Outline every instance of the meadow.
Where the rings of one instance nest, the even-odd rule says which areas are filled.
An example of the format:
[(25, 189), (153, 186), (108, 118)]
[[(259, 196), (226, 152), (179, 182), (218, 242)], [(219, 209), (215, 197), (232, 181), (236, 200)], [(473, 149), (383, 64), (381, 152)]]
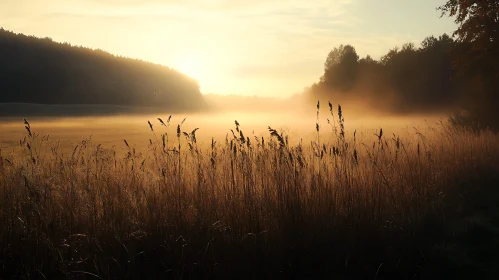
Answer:
[[(395, 279), (492, 279), (498, 275), (499, 245), (499, 136), (487, 131), (477, 132), (465, 127), (454, 127), (444, 120), (429, 123), (424, 129), (410, 128), (394, 132), (385, 128), (361, 129), (346, 126), (342, 107), (317, 103), (317, 120), (305, 138), (296, 133), (291, 135), (270, 123), (264, 135), (254, 133), (252, 126), (240, 120), (227, 120), (227, 136), (211, 138), (208, 131), (182, 120), (163, 118), (140, 120), (149, 136), (112, 134), (118, 123), (102, 128), (114, 140), (103, 143), (89, 137), (75, 142), (57, 142), (57, 136), (37, 132), (37, 126), (26, 120), (24, 135), (3, 133), (0, 157), (0, 216), (3, 226), (0, 230), (0, 279), (101, 279), (280, 278)], [(79, 130), (69, 122), (68, 129)]]

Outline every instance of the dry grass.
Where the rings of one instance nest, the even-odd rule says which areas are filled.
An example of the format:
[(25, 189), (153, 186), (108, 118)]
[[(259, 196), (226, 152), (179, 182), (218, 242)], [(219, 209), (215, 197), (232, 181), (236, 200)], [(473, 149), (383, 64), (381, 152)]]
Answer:
[(210, 146), (197, 145), (196, 130), (184, 131), (181, 123), (170, 126), (170, 119), (150, 121), (151, 140), (146, 150), (138, 151), (127, 141), (122, 141), (125, 151), (106, 149), (87, 140), (77, 143), (71, 151), (59, 149), (57, 143), (40, 134), (26, 122), (27, 136), (12, 153), (0, 155), (0, 218), (4, 225), (0, 231), (0, 277), (29, 279), (80, 278), (116, 279), (129, 278), (248, 278), (267, 277), (280, 278), (334, 275), (338, 277), (370, 279), (418, 277), (432, 279), (445, 272), (446, 237), (456, 232), (452, 222), (457, 221), (476, 193), (499, 182), (496, 174), (499, 161), (498, 136), (485, 132), (478, 135), (466, 129), (457, 129), (442, 123), (423, 131), (415, 131), (402, 135), (384, 135), (382, 131), (346, 131), (341, 111), (330, 106), (330, 127), (317, 121), (315, 141), (290, 146), (288, 136), (269, 127), (269, 138), (260, 138), (245, 132), (237, 121), (226, 139), (214, 140)]

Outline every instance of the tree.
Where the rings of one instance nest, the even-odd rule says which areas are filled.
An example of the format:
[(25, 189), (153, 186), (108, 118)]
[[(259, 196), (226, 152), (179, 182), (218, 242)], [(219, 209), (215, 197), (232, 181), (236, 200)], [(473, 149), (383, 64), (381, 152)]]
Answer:
[(438, 41), (434, 36), (430, 36), (428, 37), (427, 37), (422, 41), (421, 46), (424, 49), (428, 49), (436, 45)]
[(382, 65), (386, 66), (393, 62), (395, 57), (396, 57), (399, 51), (398, 47), (393, 47), (395, 48), (390, 49), (388, 53), (386, 55), (382, 56), (380, 61)]
[(359, 64), (374, 64), (378, 63), (369, 55), (366, 55), (366, 57), (359, 60)]
[(473, 43), (475, 48), (481, 50), (488, 50), (497, 48), (499, 39), (499, 2), (496, 0), (448, 0), (445, 4), (437, 8), (442, 12), (441, 16), (448, 15), (451, 17), (456, 17), (455, 22), (460, 25), (454, 33), (458, 38), (459, 41)]
[[(495, 75), (499, 75), (499, 69), (498, 65), (499, 57), (499, 1), (495, 0), (448, 0), (445, 4), (437, 8), (441, 12), (441, 16), (447, 15), (451, 17), (455, 17), (455, 23), (460, 25), (453, 34), (459, 42), (468, 43), (472, 48), (467, 52), (472, 55), (475, 63), (487, 63), (491, 68)], [(465, 60), (460, 65), (470, 65), (471, 60)]]
[(343, 64), (356, 63), (359, 58), (354, 47), (350, 45), (340, 45), (339, 47), (335, 48), (329, 52), (328, 56), (325, 63), (324, 64), (325, 71), (332, 68), (336, 65)]
[(353, 86), (357, 71), (358, 61), (359, 57), (354, 47), (350, 45), (340, 45), (339, 47), (335, 48), (329, 52), (328, 56), (324, 64), (324, 74), (321, 78), (321, 82), (334, 87), (338, 87), (341, 89), (346, 90)]
[(499, 113), (493, 104), (499, 104), (499, 2), (496, 0), (448, 0), (445, 4), (437, 8), (442, 13), (441, 16), (447, 15), (451, 17), (455, 17), (455, 22), (460, 25), (457, 30), (453, 34), (462, 45), (455, 49), (454, 65), (461, 79), (465, 78), (474, 82), (472, 89), (463, 103), (463, 108), (467, 110), (469, 115), (483, 126), (495, 129), (499, 129)]

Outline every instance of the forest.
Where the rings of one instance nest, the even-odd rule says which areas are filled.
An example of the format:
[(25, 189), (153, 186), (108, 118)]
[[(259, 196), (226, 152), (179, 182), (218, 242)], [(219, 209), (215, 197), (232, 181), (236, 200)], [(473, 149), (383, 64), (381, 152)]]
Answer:
[[(457, 42), (445, 33), (437, 38), (433, 36), (428, 37), (423, 40), (420, 47), (416, 47), (413, 43), (407, 43), (400, 47), (391, 48), (380, 60), (374, 60), (368, 55), (363, 58), (359, 58), (354, 46), (348, 45), (341, 45), (330, 51), (324, 66), (324, 73), (320, 80), (309, 88), (307, 93), (310, 100), (325, 99), (362, 101), (377, 110), (393, 113), (420, 113), (443, 112), (453, 114), (454, 121), (469, 125), (473, 122), (478, 122), (490, 128), (497, 129), (497, 112), (494, 108), (498, 101), (496, 92), (499, 88), (497, 75), (493, 73), (492, 65), (487, 67), (492, 61), (482, 61), (479, 53), (473, 52), (471, 44)], [(465, 58), (475, 63), (462, 62)]]
[(451, 119), (455, 124), (472, 125), (476, 128), (489, 128), (497, 131), (499, 127), (499, 114), (496, 108), (499, 103), (499, 69), (498, 65), (499, 57), (499, 4), (495, 1), (449, 1), (438, 8), (442, 16), (453, 16), (459, 27), (452, 35), (430, 36), (424, 39), (419, 47), (410, 42), (391, 49), (377, 61), (370, 56), (359, 58), (354, 45), (340, 45), (330, 51), (324, 64), (324, 73), (317, 82), (308, 88), (307, 94), (311, 102), (322, 99), (363, 101), (378, 110), (395, 113), (417, 113), (442, 112), (453, 114)]
[(89, 48), (73, 46), (68, 43), (58, 43), (49, 38), (40, 38), (13, 33), (0, 28), (0, 103), (72, 104), (154, 106), (167, 110), (184, 111), (198, 111), (207, 107), (200, 92), (198, 81), (168, 67), (139, 60), (116, 56), (101, 50), (94, 50)]

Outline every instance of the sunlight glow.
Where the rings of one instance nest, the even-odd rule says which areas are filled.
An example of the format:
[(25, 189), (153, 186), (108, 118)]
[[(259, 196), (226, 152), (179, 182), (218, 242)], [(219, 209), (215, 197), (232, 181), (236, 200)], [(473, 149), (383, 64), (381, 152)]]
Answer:
[(172, 63), (172, 68), (185, 74), (197, 80), (201, 83), (206, 79), (207, 73), (206, 69), (207, 69), (205, 61), (201, 57), (194, 55), (191, 54), (187, 55), (182, 55), (174, 58), (174, 60)]

